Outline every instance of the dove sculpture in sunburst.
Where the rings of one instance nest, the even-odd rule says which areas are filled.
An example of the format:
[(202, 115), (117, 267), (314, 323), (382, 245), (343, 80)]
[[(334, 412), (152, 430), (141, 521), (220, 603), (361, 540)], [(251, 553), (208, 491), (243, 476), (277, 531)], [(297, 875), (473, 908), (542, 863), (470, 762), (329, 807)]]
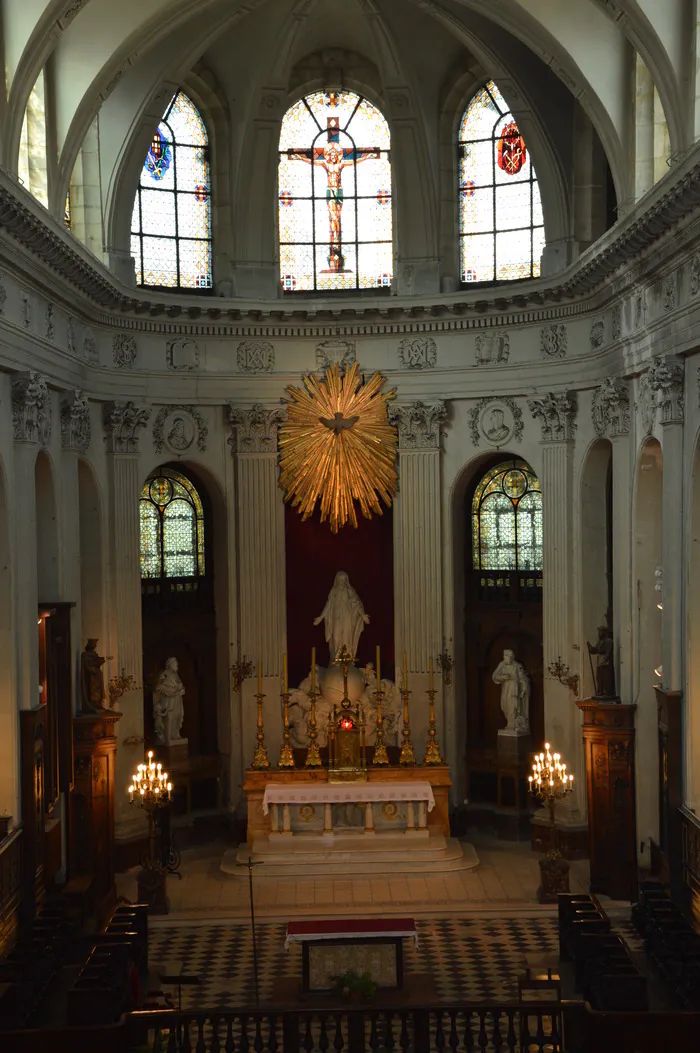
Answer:
[(348, 522), (357, 527), (357, 505), (365, 519), (382, 513), (380, 500), (389, 508), (396, 493), (396, 429), (388, 422), (387, 405), (395, 396), (395, 390), (383, 392), (384, 376), (376, 371), (366, 382), (359, 374), (359, 366), (355, 363), (343, 374), (339, 366), (330, 364), (324, 376), (312, 375), (304, 378), (304, 388), (287, 387), (287, 415), (279, 430), (281, 484), (287, 501), (298, 508), (303, 519), (309, 518), (320, 501), (321, 521), (328, 520), (334, 533)]

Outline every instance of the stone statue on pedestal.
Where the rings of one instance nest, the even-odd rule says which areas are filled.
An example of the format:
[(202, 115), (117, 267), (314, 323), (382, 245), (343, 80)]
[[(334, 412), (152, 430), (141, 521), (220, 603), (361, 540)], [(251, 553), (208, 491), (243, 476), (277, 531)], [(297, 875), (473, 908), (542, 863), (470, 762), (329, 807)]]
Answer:
[(354, 659), (356, 655), (359, 639), (364, 627), (370, 620), (357, 593), (350, 584), (347, 572), (340, 571), (336, 574), (333, 586), (330, 591), (323, 611), (314, 621), (314, 625), (318, 625), (323, 620), (325, 624), (325, 637), (329, 647), (331, 663), (335, 660), (344, 645)]
[(502, 660), (492, 674), (493, 682), (501, 685), (501, 708), (506, 718), (507, 723), (504, 731), (516, 734), (527, 734), (529, 730), (529, 715), (530, 683), (522, 664), (515, 660), (514, 651), (505, 648)]
[(598, 626), (598, 639), (596, 644), (588, 643), (589, 655), (599, 655), (599, 661), (595, 672), (596, 692), (596, 698), (607, 699), (615, 699), (614, 643), (611, 629), (606, 625)]
[(172, 657), (167, 659), (165, 667), (158, 677), (153, 694), (153, 704), (154, 726), (157, 742), (162, 745), (168, 745), (181, 739), (181, 730), (184, 719), (184, 711), (183, 700), (185, 689), (178, 672), (178, 663), (176, 658)]
[(103, 675), (103, 666), (105, 662), (105, 658), (98, 655), (96, 651), (97, 639), (88, 639), (80, 660), (80, 704), (82, 713), (100, 713), (104, 708), (105, 693)]

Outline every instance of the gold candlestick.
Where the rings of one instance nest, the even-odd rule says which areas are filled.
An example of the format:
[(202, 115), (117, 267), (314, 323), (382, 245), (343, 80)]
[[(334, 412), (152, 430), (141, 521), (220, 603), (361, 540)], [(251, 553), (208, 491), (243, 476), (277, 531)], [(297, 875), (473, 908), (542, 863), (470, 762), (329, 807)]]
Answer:
[(252, 764), (252, 768), (258, 770), (266, 770), (270, 768), (270, 762), (264, 738), (264, 733), (262, 707), (263, 700), (265, 696), (260, 690), (256, 695), (257, 705), (257, 725), (256, 738), (257, 742)]
[(403, 719), (402, 736), (403, 740), (400, 754), (399, 763), (404, 766), (415, 765), (416, 761), (414, 748), (411, 741), (410, 732), (408, 700), (410, 693), (405, 686), (405, 676), (404, 682), (401, 692), (403, 703)]
[(289, 694), (286, 690), (282, 693), (283, 709), (283, 737), (279, 760), (278, 761), (278, 768), (294, 768), (294, 756), (290, 741), (289, 704)]
[(426, 746), (424, 761), (424, 765), (439, 765), (443, 764), (438, 743), (436, 737), (436, 724), (434, 698), (437, 692), (431, 688), (427, 693), (429, 697), (429, 719), (428, 740)]
[(308, 737), (309, 741), (305, 765), (306, 768), (318, 767), (322, 766), (322, 762), (319, 747), (317, 741), (317, 732), (316, 704), (317, 694), (312, 689), (311, 700), (311, 706), (308, 729)]
[(388, 754), (384, 740), (383, 719), (382, 705), (383, 695), (381, 688), (381, 681), (377, 680), (377, 687), (376, 697), (377, 705), (377, 720), (376, 739), (373, 757), (372, 765), (384, 765), (389, 764)]

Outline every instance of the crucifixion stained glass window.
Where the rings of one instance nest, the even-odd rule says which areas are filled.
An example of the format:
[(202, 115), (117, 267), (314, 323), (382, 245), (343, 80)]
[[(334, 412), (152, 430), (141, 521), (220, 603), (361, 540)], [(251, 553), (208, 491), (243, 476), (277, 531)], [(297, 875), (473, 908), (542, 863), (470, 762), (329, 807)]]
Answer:
[(460, 271), (462, 282), (494, 282), (538, 277), (545, 236), (539, 185), (529, 152), (512, 114), (495, 84), (490, 82), (476, 93), (463, 115), (459, 136), (459, 188)]
[(196, 107), (185, 94), (179, 92), (173, 96), (155, 133), (143, 165), (134, 203), (131, 228), (131, 251), (135, 261), (136, 279), (139, 285), (172, 288), (209, 289), (212, 285), (211, 196), (208, 138), (205, 125)]
[(278, 188), (280, 279), (284, 292), (347, 290), (391, 286), (393, 265), (390, 131), (384, 116), (368, 100), (352, 92), (316, 92), (297, 101), (286, 113), (282, 122), (279, 146)]
[(205, 573), (204, 519), (201, 499), (195, 487), (187, 477), (171, 469), (160, 469), (156, 475), (148, 479), (142, 488), (139, 504), (140, 528), (140, 557), (142, 578), (201, 578)]
[(477, 485), (472, 502), (472, 549), (473, 567), (477, 570), (542, 570), (542, 496), (539, 481), (528, 464), (519, 460), (512, 460), (497, 465), (486, 472)]

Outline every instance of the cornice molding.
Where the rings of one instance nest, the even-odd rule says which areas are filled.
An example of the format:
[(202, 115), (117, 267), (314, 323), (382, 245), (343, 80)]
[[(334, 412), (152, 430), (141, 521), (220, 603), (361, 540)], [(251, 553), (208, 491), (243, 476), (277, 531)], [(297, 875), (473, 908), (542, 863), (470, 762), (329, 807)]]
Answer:
[(161, 294), (121, 285), (102, 264), (77, 242), (4, 172), (0, 172), (0, 228), (60, 277), (107, 311), (120, 311), (122, 327), (130, 313), (136, 328), (140, 317), (194, 323), (200, 322), (211, 330), (212, 323), (220, 323), (222, 335), (258, 336), (285, 335), (341, 335), (351, 332), (375, 332), (386, 325), (393, 332), (421, 332), (482, 327), (489, 312), (497, 312), (502, 318), (511, 312), (535, 311), (543, 321), (577, 313), (576, 299), (600, 289), (622, 267), (635, 261), (673, 228), (677, 222), (700, 207), (700, 146), (651, 193), (649, 206), (640, 214), (624, 217), (563, 274), (546, 279), (436, 297), (435, 301), (401, 303), (399, 299), (326, 301), (286, 300), (247, 303), (219, 298), (196, 298), (173, 294), (164, 299)]

